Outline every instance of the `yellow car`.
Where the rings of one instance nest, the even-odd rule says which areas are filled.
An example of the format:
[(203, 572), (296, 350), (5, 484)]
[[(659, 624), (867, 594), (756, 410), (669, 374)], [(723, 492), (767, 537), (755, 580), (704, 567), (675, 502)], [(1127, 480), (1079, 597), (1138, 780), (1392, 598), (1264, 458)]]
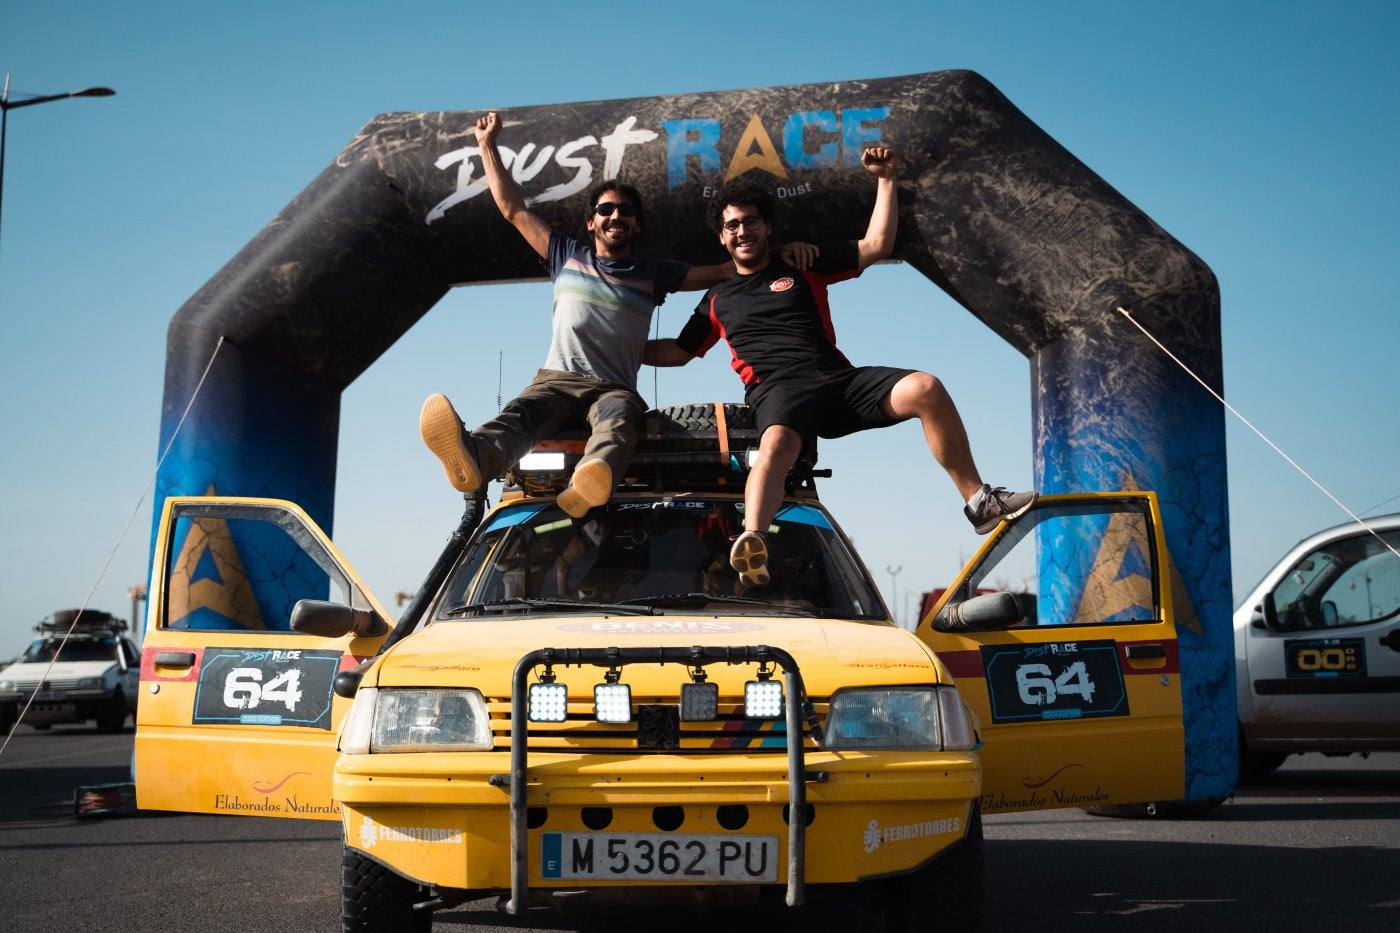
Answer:
[[(1156, 500), (1150, 493), (1045, 497), (1030, 514), (998, 529), (914, 634), (897, 627), (854, 549), (817, 498), (812, 469), (800, 471), (769, 530), (771, 581), (746, 588), (727, 565), (728, 542), (741, 526), (745, 437), (732, 414), (692, 452), (644, 449), (609, 503), (576, 520), (554, 506), (551, 467), (521, 463), (496, 508), (470, 499), (460, 527), (396, 627), (327, 538), (294, 503), (272, 500), (186, 497), (167, 500), (157, 534), (136, 743), (137, 805), (153, 809), (342, 821), (344, 930), (429, 930), (434, 910), (493, 895), (511, 915), (539, 905), (682, 903), (739, 906), (773, 898), (798, 906), (814, 888), (869, 899), (897, 930), (976, 920), (981, 903), (981, 814), (1042, 807), (1111, 804), (1182, 797), (1182, 727), (1177, 658)], [(1029, 553), (1040, 593), (979, 592)]]

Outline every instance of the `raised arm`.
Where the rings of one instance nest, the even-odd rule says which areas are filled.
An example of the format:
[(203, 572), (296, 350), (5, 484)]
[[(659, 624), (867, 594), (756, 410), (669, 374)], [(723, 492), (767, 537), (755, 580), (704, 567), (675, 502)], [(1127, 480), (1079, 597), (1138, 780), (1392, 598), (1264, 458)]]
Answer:
[(547, 258), (551, 228), (537, 215), (527, 209), (524, 195), (520, 187), (502, 163), (496, 143), (500, 128), (500, 121), (496, 112), (490, 112), (477, 120), (475, 132), (487, 181), (495, 202), (505, 219), (513, 225), (535, 251), (543, 258)]
[(891, 255), (895, 243), (898, 221), (897, 197), (895, 185), (897, 170), (896, 160), (892, 150), (882, 147), (866, 148), (862, 155), (862, 165), (877, 178), (876, 199), (865, 236), (858, 242), (859, 267), (862, 271), (869, 266)]

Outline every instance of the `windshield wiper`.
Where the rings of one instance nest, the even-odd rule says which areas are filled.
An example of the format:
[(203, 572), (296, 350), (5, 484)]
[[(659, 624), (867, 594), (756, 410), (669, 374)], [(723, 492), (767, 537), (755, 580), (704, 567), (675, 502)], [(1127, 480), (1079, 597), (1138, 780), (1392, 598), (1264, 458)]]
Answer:
[(511, 597), (507, 599), (485, 603), (459, 604), (445, 610), (444, 615), (448, 617), (503, 612), (521, 608), (575, 612), (598, 612), (635, 615), (655, 615), (655, 610), (648, 606), (631, 605), (626, 603), (603, 603), (554, 598)]
[(810, 616), (819, 615), (816, 610), (803, 607), (791, 606), (761, 598), (724, 594), (712, 594), (701, 592), (683, 592), (685, 593), (664, 594), (632, 598), (622, 601), (622, 605), (675, 606), (693, 606), (719, 602), (760, 606), (774, 612)]

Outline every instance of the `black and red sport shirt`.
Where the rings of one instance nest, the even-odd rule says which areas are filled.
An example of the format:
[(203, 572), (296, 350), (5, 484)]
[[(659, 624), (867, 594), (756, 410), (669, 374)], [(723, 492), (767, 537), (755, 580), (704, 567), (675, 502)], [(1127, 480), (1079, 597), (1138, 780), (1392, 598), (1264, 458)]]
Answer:
[(860, 275), (858, 242), (851, 240), (823, 250), (811, 269), (798, 271), (774, 255), (770, 264), (754, 274), (736, 274), (708, 290), (677, 338), (677, 343), (685, 352), (702, 357), (721, 337), (728, 341), (733, 357), (731, 364), (746, 386), (757, 384), (789, 368), (828, 370), (852, 365), (836, 346), (827, 293), (828, 285)]

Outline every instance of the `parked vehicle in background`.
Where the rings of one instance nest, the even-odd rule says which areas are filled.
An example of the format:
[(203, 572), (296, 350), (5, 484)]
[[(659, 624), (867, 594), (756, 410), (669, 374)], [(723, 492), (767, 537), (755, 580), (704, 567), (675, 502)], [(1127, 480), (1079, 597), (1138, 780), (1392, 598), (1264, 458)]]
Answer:
[(1277, 768), (1289, 754), (1307, 752), (1341, 755), (1400, 749), (1400, 513), (1324, 529), (1295, 545), (1238, 606), (1234, 619), (1242, 778), (1258, 777)]
[(95, 721), (100, 732), (120, 732), (136, 708), (139, 686), (140, 652), (126, 634), (127, 622), (106, 612), (91, 610), (61, 610), (35, 627), (40, 634), (13, 663), (0, 670), (0, 722), (7, 730), (21, 715), (23, 724), (42, 730), (57, 724), (71, 724)]

